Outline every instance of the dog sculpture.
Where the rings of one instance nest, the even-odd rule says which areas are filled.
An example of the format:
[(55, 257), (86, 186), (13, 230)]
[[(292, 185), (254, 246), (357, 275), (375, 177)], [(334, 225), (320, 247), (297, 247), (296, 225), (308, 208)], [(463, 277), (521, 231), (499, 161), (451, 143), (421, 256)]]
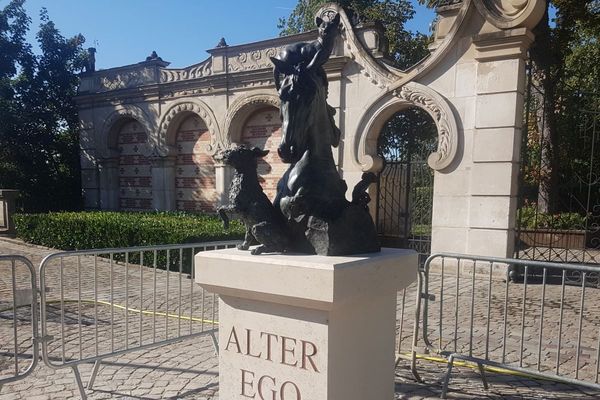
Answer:
[(229, 205), (220, 207), (216, 209), (226, 230), (229, 225), (229, 217), (236, 217), (242, 220), (246, 229), (244, 242), (236, 247), (241, 250), (248, 250), (250, 246), (259, 244), (261, 245), (251, 250), (251, 254), (260, 254), (266, 252), (283, 252), (288, 248), (289, 240), (283, 218), (268, 199), (259, 183), (257, 172), (257, 159), (265, 156), (270, 152), (256, 147), (249, 149), (243, 145), (232, 150), (225, 151), (223, 155), (223, 161), (235, 169), (235, 173), (229, 190)]

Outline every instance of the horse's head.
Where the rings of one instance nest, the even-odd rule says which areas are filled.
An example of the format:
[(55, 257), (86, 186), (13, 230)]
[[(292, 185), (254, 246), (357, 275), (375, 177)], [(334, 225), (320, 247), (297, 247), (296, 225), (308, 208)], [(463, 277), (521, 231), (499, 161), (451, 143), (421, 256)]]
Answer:
[(318, 89), (314, 74), (307, 70), (303, 64), (297, 65), (289, 65), (285, 62), (276, 58), (271, 58), (277, 72), (284, 76), (277, 88), (281, 102), (280, 109), (282, 124), (282, 139), (277, 152), (284, 163), (294, 163), (298, 161), (308, 147), (310, 141), (309, 136), (317, 111), (313, 105)]

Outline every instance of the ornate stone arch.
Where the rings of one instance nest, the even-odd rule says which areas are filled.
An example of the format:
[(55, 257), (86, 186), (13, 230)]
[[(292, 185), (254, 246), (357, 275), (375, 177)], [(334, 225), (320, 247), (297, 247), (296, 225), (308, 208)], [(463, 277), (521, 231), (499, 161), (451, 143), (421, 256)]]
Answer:
[(230, 106), (227, 113), (224, 124), (226, 137), (225, 142), (229, 146), (240, 141), (244, 124), (251, 115), (255, 112), (266, 107), (274, 107), (279, 109), (280, 101), (277, 95), (271, 92), (256, 92), (245, 95), (235, 100)]
[(206, 151), (211, 155), (216, 153), (222, 142), (220, 130), (213, 112), (204, 102), (196, 99), (184, 99), (171, 104), (167, 110), (163, 114), (160, 120), (155, 151), (158, 155), (162, 156), (173, 155), (175, 148), (175, 141), (177, 129), (182, 121), (191, 114), (196, 114), (205, 122), (210, 136), (210, 143)]
[[(99, 155), (103, 158), (110, 158), (118, 156), (118, 135), (121, 128), (125, 123), (131, 120), (135, 120), (142, 125), (148, 136), (149, 144), (154, 130), (154, 127), (148, 115), (140, 107), (133, 105), (122, 105), (107, 116), (96, 140), (98, 145)], [(152, 148), (149, 146), (148, 149)]]
[(447, 101), (436, 91), (421, 84), (411, 82), (396, 90), (387, 93), (375, 102), (361, 120), (356, 136), (358, 140), (355, 150), (355, 159), (361, 166), (363, 171), (379, 171), (383, 165), (383, 160), (377, 154), (377, 138), (386, 121), (397, 112), (412, 106), (421, 108), (433, 118), (438, 130), (438, 143), (437, 150), (428, 156), (428, 163), (431, 168), (440, 171), (448, 167), (454, 159), (457, 153), (459, 138), (457, 124), (453, 113)]

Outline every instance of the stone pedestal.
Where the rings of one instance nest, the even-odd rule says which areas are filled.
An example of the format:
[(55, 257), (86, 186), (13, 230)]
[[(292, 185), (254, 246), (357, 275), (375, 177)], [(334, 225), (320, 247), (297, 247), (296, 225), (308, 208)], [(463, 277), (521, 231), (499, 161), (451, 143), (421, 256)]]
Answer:
[(16, 211), (16, 200), (18, 196), (19, 192), (18, 190), (8, 189), (0, 189), (0, 204), (1, 208), (0, 213), (0, 235), (11, 236), (15, 234), (15, 229), (13, 219), (13, 217)]
[(224, 400), (242, 399), (285, 400), (392, 400), (394, 396), (396, 293), (417, 279), (417, 254), (411, 250), (383, 249), (381, 253), (341, 257), (301, 255), (268, 255), (252, 256), (247, 252), (233, 249), (197, 253), (195, 263), (195, 280), (206, 289), (220, 295), (219, 308), (219, 399)]

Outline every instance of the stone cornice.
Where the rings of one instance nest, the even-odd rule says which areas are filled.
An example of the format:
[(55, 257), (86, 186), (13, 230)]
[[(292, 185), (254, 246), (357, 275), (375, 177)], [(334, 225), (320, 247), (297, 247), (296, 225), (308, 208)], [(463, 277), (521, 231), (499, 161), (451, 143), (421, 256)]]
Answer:
[(123, 103), (133, 103), (143, 101), (152, 101), (160, 99), (160, 86), (155, 84), (146, 86), (123, 89), (109, 92), (79, 94), (74, 98), (77, 105), (82, 109), (90, 107), (94, 107), (99, 104), (106, 103), (122, 104)]
[(219, 47), (208, 50), (206, 51), (214, 56), (215, 55), (235, 54), (248, 51), (259, 50), (290, 44), (302, 41), (308, 41), (316, 39), (317, 35), (317, 30), (311, 30), (311, 31), (290, 35), (267, 39), (265, 40), (229, 46)]
[(516, 28), (509, 30), (505, 30), (492, 33), (481, 34), (474, 37), (473, 41), (476, 50), (475, 59), (482, 62), (502, 59), (525, 58), (527, 50), (534, 41), (534, 35), (526, 28)]

